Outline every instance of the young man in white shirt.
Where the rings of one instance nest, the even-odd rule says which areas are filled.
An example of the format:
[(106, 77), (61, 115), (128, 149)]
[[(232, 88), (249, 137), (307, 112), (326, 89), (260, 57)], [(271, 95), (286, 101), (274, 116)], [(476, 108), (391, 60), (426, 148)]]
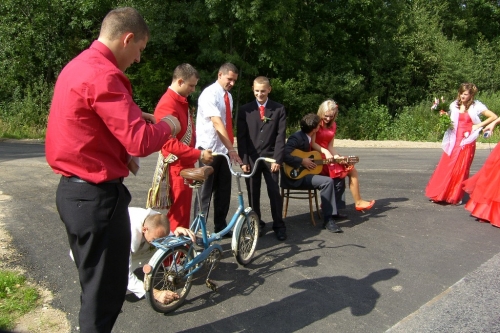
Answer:
[[(234, 85), (238, 77), (238, 71), (235, 65), (226, 62), (220, 67), (216, 82), (204, 89), (199, 97), (196, 124), (196, 133), (197, 137), (196, 148), (203, 150), (208, 149), (215, 153), (228, 154), (233, 163), (241, 165), (242, 161), (233, 145), (234, 141), (232, 118), (233, 100), (229, 92)], [(208, 216), (212, 194), (214, 198), (214, 232), (219, 232), (227, 226), (226, 218), (229, 210), (231, 194), (232, 177), (226, 159), (222, 156), (214, 156), (211, 166), (214, 168), (214, 172), (204, 183), (201, 190), (201, 209)], [(198, 212), (198, 200), (196, 199), (194, 210), (195, 216)], [(231, 237), (231, 232), (224, 237)]]

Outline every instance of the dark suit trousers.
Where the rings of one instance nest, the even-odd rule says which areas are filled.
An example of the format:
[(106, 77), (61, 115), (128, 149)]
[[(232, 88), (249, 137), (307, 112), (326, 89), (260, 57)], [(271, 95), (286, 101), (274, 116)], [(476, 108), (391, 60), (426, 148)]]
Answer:
[(330, 177), (319, 175), (306, 175), (303, 179), (301, 186), (297, 189), (310, 189), (312, 188), (320, 190), (321, 204), (324, 217), (324, 221), (327, 222), (331, 217), (333, 215), (337, 214), (337, 208), (336, 204), (335, 191), (334, 180)]
[[(263, 176), (266, 183), (267, 191), (270, 202), (271, 209), (271, 213), (273, 220), (273, 229), (276, 231), (280, 229), (286, 229), (282, 216), (283, 209), (283, 205), (280, 193), (279, 182), (279, 172), (272, 173), (268, 164), (260, 162), (258, 163), (256, 172), (252, 178), (245, 178), (248, 191), (248, 196), (249, 204), (257, 214), (261, 220), (260, 200), (262, 177)], [(254, 161), (250, 160), (251, 168), (255, 167)]]
[[(208, 220), (211, 199), (213, 193), (214, 213), (214, 231), (218, 232), (227, 227), (226, 218), (229, 211), (231, 195), (232, 175), (231, 175), (227, 161), (223, 156), (214, 156), (213, 163), (209, 165), (214, 168), (214, 171), (204, 183), (201, 189), (201, 207)], [(194, 208), (194, 214), (197, 215), (198, 211), (198, 198), (196, 198)], [(204, 166), (203, 165), (200, 161), (200, 166)]]
[(130, 220), (128, 210), (128, 205), (132, 199), (128, 190), (122, 183), (107, 183), (98, 185), (83, 183), (71, 183), (65, 178), (61, 178), (56, 195), (56, 204), (61, 219), (65, 225), (69, 242), (79, 274), (81, 289), (81, 306), (79, 315), (80, 333), (110, 332), (121, 310), (127, 289), (128, 279), (128, 267), (130, 251), (131, 237)]

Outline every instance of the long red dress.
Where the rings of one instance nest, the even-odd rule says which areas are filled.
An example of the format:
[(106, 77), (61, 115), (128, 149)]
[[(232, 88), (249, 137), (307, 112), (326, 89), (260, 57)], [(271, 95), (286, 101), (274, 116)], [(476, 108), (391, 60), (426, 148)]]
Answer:
[(456, 204), (460, 203), (465, 192), (462, 188), (462, 182), (469, 177), (470, 167), (474, 157), (476, 146), (475, 141), (460, 148), (460, 144), (466, 132), (471, 133), (473, 123), (468, 113), (460, 113), (458, 123), (455, 145), (449, 157), (446, 153), (443, 153), (437, 166), (427, 185), (425, 195), (431, 200), (438, 202), (446, 202), (452, 204)]
[[(337, 126), (334, 121), (331, 128), (326, 128), (322, 124), (316, 134), (315, 142), (323, 148), (327, 149), (331, 141), (335, 136)], [(324, 166), (321, 174), (328, 176), (331, 178), (345, 178), (349, 170), (353, 168), (351, 167), (353, 166), (336, 163), (322, 165)], [(322, 158), (327, 158), (322, 152)]]
[(497, 227), (500, 227), (500, 154), (500, 143), (495, 148), (491, 153), (483, 166), (475, 175), (463, 182), (463, 189), (470, 194), (470, 199), (464, 207), (471, 212), (471, 215), (480, 219), (488, 221), (493, 225)]

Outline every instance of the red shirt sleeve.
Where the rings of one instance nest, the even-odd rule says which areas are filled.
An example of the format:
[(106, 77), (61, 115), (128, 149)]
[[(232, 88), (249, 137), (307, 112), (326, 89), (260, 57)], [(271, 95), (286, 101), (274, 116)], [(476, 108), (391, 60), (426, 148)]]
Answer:
[[(102, 80), (97, 80), (93, 87), (94, 91), (90, 91), (89, 94), (93, 95), (93, 103), (91, 106), (96, 112), (115, 137), (125, 148), (130, 155), (139, 157), (143, 157), (152, 153), (165, 139), (165, 128), (171, 129), (166, 123), (160, 122), (155, 125), (147, 124), (142, 117), (142, 112), (132, 99), (132, 92), (127, 79), (124, 74), (115, 72), (107, 72)], [(161, 135), (156, 127), (161, 127), (163, 132)]]

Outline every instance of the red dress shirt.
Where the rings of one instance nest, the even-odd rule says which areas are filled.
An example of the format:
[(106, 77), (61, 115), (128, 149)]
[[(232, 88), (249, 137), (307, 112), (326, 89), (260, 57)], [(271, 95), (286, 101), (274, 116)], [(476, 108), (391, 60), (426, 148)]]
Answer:
[(191, 126), (192, 134), (190, 142), (188, 146), (180, 141), (186, 132), (187, 128), (189, 114), (189, 107), (187, 99), (174, 91), (169, 87), (160, 100), (155, 110), (154, 115), (158, 122), (162, 118), (168, 115), (172, 115), (179, 120), (181, 127), (180, 132), (173, 138), (168, 139), (162, 148), (162, 153), (165, 157), (170, 153), (176, 155), (179, 159), (171, 165), (177, 165), (185, 167), (193, 167), (196, 162), (200, 157), (201, 151), (197, 149), (194, 149), (196, 140), (194, 124), (192, 117), (191, 120)]
[(128, 176), (129, 172), (127, 167), (129, 155), (143, 157), (159, 150), (170, 136), (171, 131), (169, 125), (161, 121), (154, 125), (146, 123), (142, 116), (142, 111), (133, 101), (130, 81), (118, 67), (114, 56), (110, 49), (99, 41), (94, 41), (90, 48), (84, 51), (65, 66), (57, 80), (49, 116), (46, 137), (46, 160), (55, 173), (67, 176), (77, 176), (93, 184)]

